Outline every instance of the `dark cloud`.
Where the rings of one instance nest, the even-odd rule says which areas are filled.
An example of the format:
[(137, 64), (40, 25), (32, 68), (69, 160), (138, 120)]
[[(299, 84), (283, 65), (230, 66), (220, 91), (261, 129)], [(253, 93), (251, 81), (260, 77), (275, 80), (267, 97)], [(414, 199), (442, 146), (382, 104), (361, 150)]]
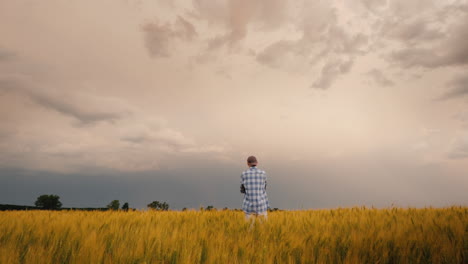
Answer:
[[(84, 172), (77, 174), (67, 174), (39, 171), (30, 171), (22, 169), (0, 169), (0, 178), (2, 182), (0, 189), (0, 203), (32, 205), (38, 196), (44, 194), (55, 194), (60, 196), (64, 207), (104, 207), (111, 201), (117, 199), (122, 203), (128, 202), (132, 208), (145, 209), (147, 204), (155, 200), (168, 202), (171, 209), (180, 209), (184, 207), (198, 208), (199, 204), (207, 200), (197, 187), (201, 186), (192, 186), (195, 180), (188, 178), (183, 181), (171, 178), (174, 172), (168, 171), (135, 173), (132, 176), (116, 172), (102, 172), (89, 175)], [(224, 205), (217, 202), (218, 207)], [(232, 202), (229, 206), (235, 206)], [(205, 206), (209, 205), (205, 202)]]
[(174, 41), (178, 40), (189, 41), (197, 36), (197, 32), (195, 26), (191, 23), (179, 15), (173, 24), (167, 23), (160, 23), (156, 22), (148, 23), (144, 24), (141, 28), (145, 35), (145, 45), (149, 52), (152, 57), (169, 57), (173, 52), (172, 48)]
[[(163, 168), (158, 171), (148, 171), (127, 173), (114, 171), (89, 171), (83, 170), (79, 173), (68, 174), (39, 171), (30, 171), (22, 169), (0, 169), (0, 203), (25, 204), (31, 205), (40, 194), (58, 194), (66, 207), (97, 207), (104, 206), (116, 198), (122, 202), (129, 202), (132, 207), (145, 208), (147, 204), (154, 200), (167, 201), (172, 209), (195, 208), (202, 206), (213, 205), (218, 208), (228, 207), (233, 208), (241, 208), (242, 196), (239, 192), (240, 173), (247, 168), (241, 160), (238, 166), (218, 164), (210, 160), (180, 159), (168, 164), (168, 168)], [(393, 203), (399, 206), (444, 206), (448, 203), (463, 203), (466, 196), (466, 179), (460, 175), (452, 175), (448, 178), (445, 170), (439, 166), (410, 164), (400, 158), (389, 155), (377, 155), (366, 160), (357, 158), (341, 163), (339, 167), (312, 161), (307, 164), (291, 162), (260, 167), (267, 171), (268, 183), (267, 191), (271, 206), (287, 209), (327, 208), (370, 205), (380, 207), (389, 206)], [(184, 169), (171, 169), (174, 162), (184, 162)]]
[(394, 82), (390, 80), (379, 70), (375, 68), (373, 68), (373, 69), (366, 73), (366, 75), (370, 77), (373, 81), (374, 82), (379, 85), (382, 86), (386, 87), (387, 86), (393, 86), (394, 84)]
[(468, 94), (468, 75), (462, 75), (447, 83), (447, 86), (451, 89), (445, 93), (441, 96), (436, 99), (438, 100), (444, 100), (457, 98), (467, 96)]
[[(110, 170), (83, 169), (78, 173), (60, 173), (11, 168), (0, 168), (0, 175), (0, 203), (22, 204), (31, 205), (40, 194), (56, 194), (60, 196), (65, 207), (105, 207), (110, 201), (117, 199), (122, 202), (129, 202), (132, 207), (145, 209), (147, 204), (155, 200), (166, 201), (170, 204), (171, 209), (196, 208), (203, 206), (213, 205), (219, 208), (227, 207), (234, 208), (240, 208), (242, 199), (239, 192), (240, 168), (227, 167), (214, 163), (209, 164), (205, 161), (202, 166), (195, 164), (187, 164), (187, 168), (176, 170), (168, 168), (163, 168), (157, 171), (144, 171), (128, 173)], [(182, 158), (183, 162), (188, 161)]]

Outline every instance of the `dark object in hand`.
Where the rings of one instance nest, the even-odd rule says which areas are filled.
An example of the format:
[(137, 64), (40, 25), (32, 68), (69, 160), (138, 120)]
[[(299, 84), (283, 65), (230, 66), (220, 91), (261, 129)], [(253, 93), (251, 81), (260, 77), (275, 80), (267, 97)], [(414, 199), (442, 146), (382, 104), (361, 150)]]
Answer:
[(245, 193), (245, 188), (243, 184), (241, 184), (240, 191), (241, 193)]

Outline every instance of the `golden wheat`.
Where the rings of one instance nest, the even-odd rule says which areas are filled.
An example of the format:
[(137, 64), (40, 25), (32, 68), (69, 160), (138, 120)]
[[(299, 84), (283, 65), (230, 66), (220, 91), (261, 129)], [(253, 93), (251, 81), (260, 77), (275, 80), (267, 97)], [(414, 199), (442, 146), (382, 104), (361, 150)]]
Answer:
[(270, 213), (266, 222), (257, 222), (252, 226), (244, 220), (243, 212), (231, 211), (190, 211), (180, 212), (136, 211), (132, 212), (114, 211), (105, 212), (67, 211), (12, 211), (0, 212), (0, 263), (172, 263), (452, 263), (461, 264), (468, 263), (468, 207), (455, 206), (446, 208), (396, 208), (380, 209), (360, 207), (324, 210), (284, 211)]

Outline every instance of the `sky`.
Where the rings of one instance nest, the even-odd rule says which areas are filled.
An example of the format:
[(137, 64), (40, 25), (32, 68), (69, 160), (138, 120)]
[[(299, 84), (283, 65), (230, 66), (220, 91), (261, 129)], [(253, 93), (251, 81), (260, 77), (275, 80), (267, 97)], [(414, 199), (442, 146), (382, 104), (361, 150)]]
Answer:
[(468, 205), (468, 1), (402, 0), (319, 1), (315, 0), (148, 0), (0, 1), (0, 203), (31, 205), (40, 194), (57, 194), (65, 207), (101, 207), (116, 199), (142, 210), (151, 201), (165, 201), (174, 209), (207, 206), (241, 208), (242, 198), (239, 188), (241, 172), (247, 169), (246, 158), (254, 154), (268, 177), (267, 191), (271, 208), (306, 209), (364, 206), (386, 207), (393, 206), (411, 207)]

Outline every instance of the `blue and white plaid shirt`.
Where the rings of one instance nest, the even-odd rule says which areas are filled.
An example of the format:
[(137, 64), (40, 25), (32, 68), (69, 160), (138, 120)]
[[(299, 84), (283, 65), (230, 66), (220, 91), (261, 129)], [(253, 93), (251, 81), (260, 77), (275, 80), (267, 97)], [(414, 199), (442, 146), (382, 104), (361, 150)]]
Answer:
[(244, 212), (249, 214), (254, 213), (261, 213), (265, 212), (269, 208), (269, 204), (266, 192), (266, 172), (255, 167), (257, 166), (253, 166), (241, 173), (241, 184), (243, 184), (245, 188), (245, 193), (242, 208)]

